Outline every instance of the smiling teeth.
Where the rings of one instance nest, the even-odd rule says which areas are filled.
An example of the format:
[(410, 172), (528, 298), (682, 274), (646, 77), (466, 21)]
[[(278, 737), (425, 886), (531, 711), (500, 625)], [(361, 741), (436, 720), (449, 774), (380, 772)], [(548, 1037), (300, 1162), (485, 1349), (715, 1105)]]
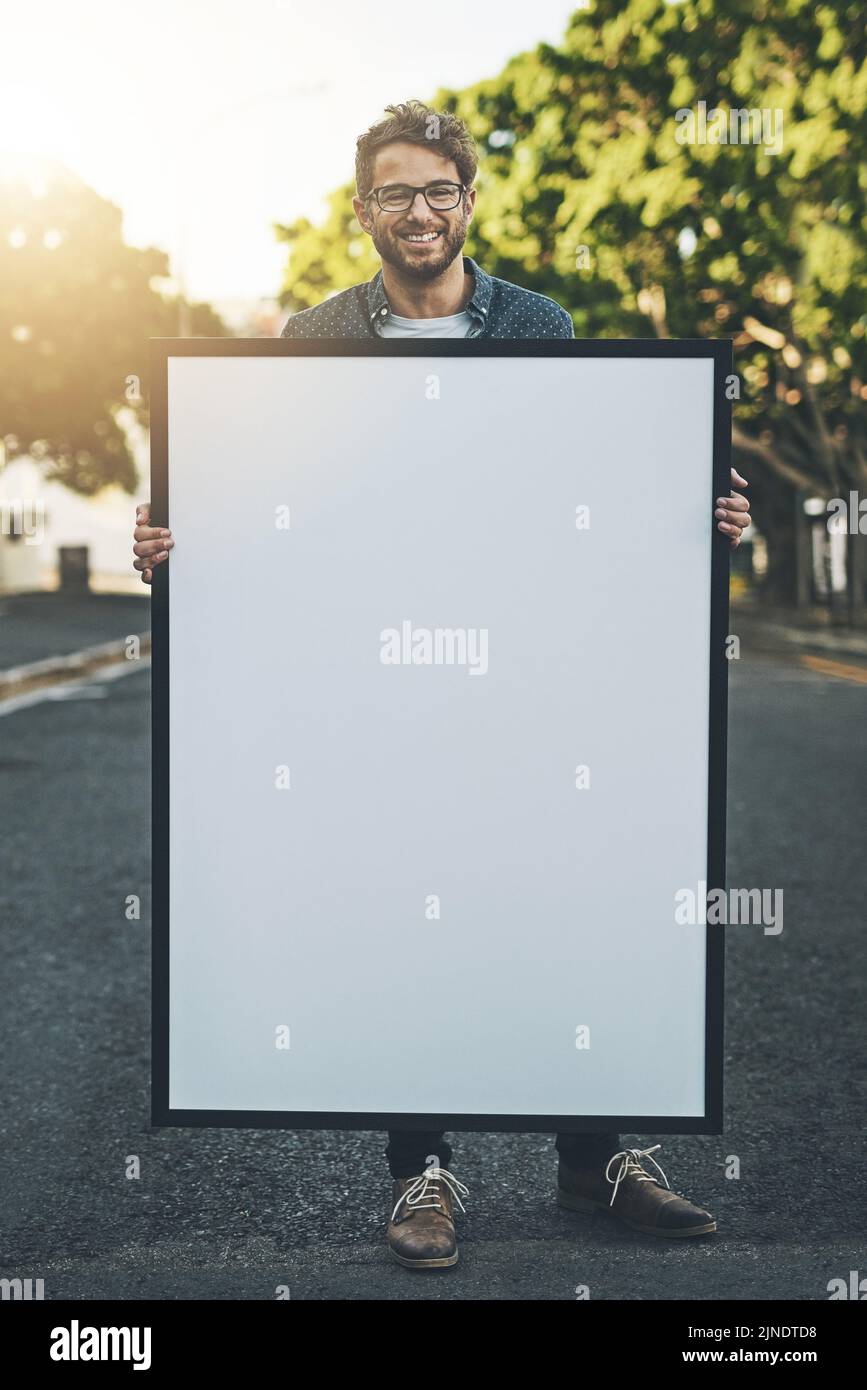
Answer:
[(435, 239), (440, 234), (437, 232), (432, 232), (423, 235), (409, 234), (404, 234), (404, 239), (412, 241), (427, 241)]

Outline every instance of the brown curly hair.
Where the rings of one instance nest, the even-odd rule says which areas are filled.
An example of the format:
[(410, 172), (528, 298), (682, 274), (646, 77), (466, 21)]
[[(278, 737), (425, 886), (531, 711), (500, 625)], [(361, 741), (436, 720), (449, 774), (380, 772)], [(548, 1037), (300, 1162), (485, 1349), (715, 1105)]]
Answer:
[(357, 139), (355, 161), (356, 185), (359, 197), (365, 197), (370, 190), (377, 151), (384, 145), (398, 141), (408, 141), (427, 145), (455, 163), (462, 183), (468, 188), (472, 187), (478, 167), (478, 159), (475, 141), (463, 121), (450, 112), (436, 111), (417, 99), (384, 107), (389, 116), (375, 123)]

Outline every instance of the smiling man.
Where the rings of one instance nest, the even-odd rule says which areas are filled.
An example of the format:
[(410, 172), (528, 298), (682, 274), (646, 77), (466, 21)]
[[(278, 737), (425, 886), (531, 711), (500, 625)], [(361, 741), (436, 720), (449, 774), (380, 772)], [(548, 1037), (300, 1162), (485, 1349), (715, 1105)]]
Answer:
[(369, 283), (355, 286), (289, 318), (282, 334), (286, 337), (479, 337), (513, 339), (575, 337), (570, 314), (551, 299), (489, 275), (462, 252), (476, 205), (477, 156), (474, 143), (464, 124), (449, 113), (436, 113), (416, 101), (387, 108), (391, 115), (358, 138), (355, 163), (357, 194), (352, 202), (360, 225), (370, 235), (383, 267)]
[[(418, 101), (387, 107), (388, 115), (357, 139), (355, 214), (380, 256), (382, 267), (370, 282), (357, 285), (289, 318), (284, 337), (478, 337), (508, 339), (573, 339), (572, 316), (553, 300), (490, 275), (462, 251), (476, 204), (477, 156), (471, 134), (453, 114), (433, 111)], [(607, 1210), (633, 1228), (652, 1235), (679, 1238), (708, 1234), (717, 1229), (710, 1213), (672, 1192), (650, 1149), (623, 1149), (618, 1134), (558, 1134), (556, 1144), (559, 1157), (557, 1201), (573, 1210)], [(458, 1262), (453, 1209), (468, 1192), (450, 1170), (452, 1149), (441, 1132), (390, 1131), (386, 1153), (393, 1182), (387, 1240), (392, 1255), (404, 1266), (420, 1269), (446, 1267)], [(170, 531), (151, 526), (148, 504), (139, 509), (135, 534), (135, 566), (149, 583), (154, 565), (164, 562), (174, 544)], [(734, 494), (717, 500), (715, 515), (719, 529), (736, 545), (750, 518), (747, 500)], [(747, 482), (732, 470), (732, 483), (742, 488)]]

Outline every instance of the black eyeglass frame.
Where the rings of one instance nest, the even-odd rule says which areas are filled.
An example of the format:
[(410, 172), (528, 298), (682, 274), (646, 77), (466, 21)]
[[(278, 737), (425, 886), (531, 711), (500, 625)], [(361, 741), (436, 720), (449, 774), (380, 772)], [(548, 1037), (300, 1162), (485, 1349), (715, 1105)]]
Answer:
[[(434, 211), (450, 211), (459, 205), (462, 197), (468, 190), (468, 185), (449, 180), (436, 180), (422, 186), (413, 186), (397, 183), (382, 185), (370, 190), (364, 197), (365, 202), (374, 197), (381, 211), (388, 212), (404, 212), (410, 210), (414, 204), (416, 195), (421, 191), (429, 208)], [(379, 195), (387, 188), (403, 188), (409, 190), (412, 196), (406, 207), (398, 209), (383, 208)], [(458, 190), (456, 201), (450, 208), (434, 208), (427, 197), (427, 189), (445, 186)]]

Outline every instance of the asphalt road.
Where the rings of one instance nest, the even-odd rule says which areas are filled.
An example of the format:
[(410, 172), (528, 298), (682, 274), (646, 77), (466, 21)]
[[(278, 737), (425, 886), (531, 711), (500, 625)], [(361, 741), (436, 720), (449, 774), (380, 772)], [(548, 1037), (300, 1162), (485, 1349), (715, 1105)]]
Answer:
[(78, 595), (54, 591), (19, 594), (0, 597), (0, 665), (4, 670), (53, 656), (64, 656), (88, 647), (148, 631), (150, 624), (150, 598), (143, 585), (143, 595), (111, 594), (94, 594)]
[[(458, 1267), (428, 1275), (404, 1271), (387, 1258), (383, 1231), (390, 1188), (378, 1133), (151, 1130), (149, 1126), (149, 675), (147, 670), (0, 717), (0, 969), (3, 978), (2, 1163), (0, 1170), (0, 1276), (44, 1278), (46, 1298), (272, 1299), (278, 1285), (288, 1285), (293, 1299), (567, 1299), (588, 1284), (591, 1299), (826, 1299), (828, 1280), (866, 1269), (864, 1179), (865, 779), (867, 732), (865, 685), (806, 667), (798, 656), (745, 654), (731, 671), (729, 877), (731, 884), (780, 886), (785, 894), (785, 931), (773, 937), (754, 927), (730, 927), (727, 948), (727, 1120), (723, 1137), (663, 1137), (660, 1158), (673, 1187), (712, 1209), (720, 1232), (702, 1241), (668, 1244), (632, 1233), (607, 1215), (575, 1216), (555, 1207), (553, 1141), (545, 1136), (459, 1135), (452, 1167), (470, 1188)], [(123, 899), (132, 892), (143, 896), (142, 921), (126, 922)], [(740, 1179), (725, 1178), (727, 1156), (740, 1158)], [(140, 1179), (125, 1177), (130, 1155), (140, 1159)]]

